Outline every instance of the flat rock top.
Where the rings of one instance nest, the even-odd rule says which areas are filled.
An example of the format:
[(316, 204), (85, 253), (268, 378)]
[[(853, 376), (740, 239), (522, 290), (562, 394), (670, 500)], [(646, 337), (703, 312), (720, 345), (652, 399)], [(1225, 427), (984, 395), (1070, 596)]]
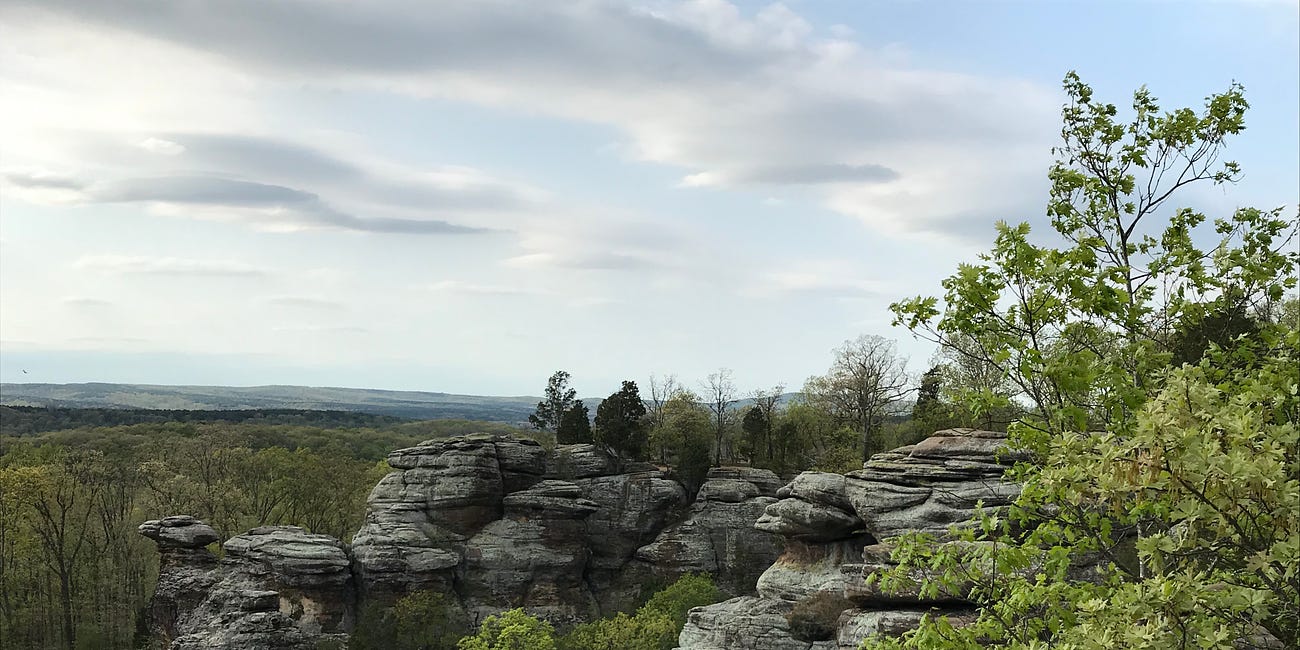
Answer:
[(160, 519), (146, 521), (138, 527), (139, 533), (155, 541), (161, 548), (200, 548), (219, 540), (219, 536), (215, 530), (200, 520), (190, 515), (175, 515)]
[(274, 569), (288, 574), (301, 573), (323, 573), (346, 570), (350, 564), (341, 541), (327, 535), (310, 533), (298, 526), (266, 526), (256, 528), (227, 540), (222, 546), (230, 556), (244, 558), (268, 564)]

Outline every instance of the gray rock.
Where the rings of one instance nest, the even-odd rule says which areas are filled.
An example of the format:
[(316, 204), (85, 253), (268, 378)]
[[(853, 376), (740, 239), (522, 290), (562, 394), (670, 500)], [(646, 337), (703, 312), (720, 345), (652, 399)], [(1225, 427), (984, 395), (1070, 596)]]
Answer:
[(216, 531), (208, 525), (189, 515), (175, 515), (156, 520), (145, 521), (138, 528), (139, 533), (153, 540), (161, 548), (195, 549), (204, 547), (221, 539)]
[(884, 540), (913, 530), (944, 536), (952, 525), (970, 521), (979, 502), (993, 513), (1005, 508), (1019, 495), (1019, 485), (1002, 480), (1003, 472), (1018, 458), (1006, 450), (1005, 434), (964, 429), (944, 431), (917, 444), (874, 456), (861, 470), (849, 473), (846, 477), (844, 492), (853, 510), (876, 540)]
[(876, 610), (851, 610), (840, 617), (836, 641), (838, 650), (857, 650), (867, 637), (875, 635), (896, 638), (918, 627), (923, 616), (927, 614), (942, 613), (957, 627), (974, 623), (974, 614), (969, 610), (948, 610), (941, 612), (933, 610), (912, 608), (908, 609)]
[(618, 473), (618, 459), (610, 455), (597, 445), (590, 444), (558, 445), (552, 455), (548, 469), (547, 475), (570, 480), (612, 475)]
[(734, 480), (743, 481), (754, 485), (762, 496), (775, 497), (777, 490), (781, 487), (783, 482), (776, 474), (769, 470), (757, 468), (737, 467), (716, 467), (710, 469), (705, 480)]
[[(701, 489), (687, 519), (666, 529), (651, 543), (637, 550), (636, 558), (652, 566), (662, 578), (671, 579), (688, 572), (711, 573), (721, 588), (732, 594), (751, 594), (760, 573), (780, 555), (783, 541), (779, 536), (755, 529), (752, 525), (775, 499), (762, 494), (772, 490), (776, 476), (767, 471), (744, 468), (715, 468)], [(762, 486), (750, 482), (738, 477), (749, 477), (759, 481)]]
[(787, 498), (768, 505), (764, 513), (754, 525), (757, 529), (797, 540), (812, 541), (832, 541), (846, 538), (862, 528), (862, 521), (855, 515), (828, 504), (814, 503), (795, 498)]
[(158, 532), (163, 529), (202, 529), (201, 521), (169, 518), (176, 526), (142, 526), (141, 533), (166, 541), (159, 544), (162, 560), (158, 584), (145, 617), (153, 639), (170, 650), (249, 650), (265, 648), (309, 649), (326, 639), (342, 639), (353, 598), (349, 561), (342, 543), (328, 536), (311, 534), (298, 527), (260, 527), (225, 541), (226, 557), (219, 561), (205, 549), (173, 546), (171, 536)]
[(843, 568), (846, 564), (859, 560), (866, 538), (860, 537), (825, 543), (806, 543), (795, 541), (788, 542), (785, 553), (765, 571), (757, 581), (757, 594), (764, 598), (790, 602), (803, 600), (821, 592), (839, 595), (845, 591), (846, 577)]
[(746, 596), (691, 610), (679, 638), (680, 649), (689, 650), (838, 650), (835, 641), (808, 642), (796, 639), (791, 635), (787, 617), (793, 605), (789, 602)]

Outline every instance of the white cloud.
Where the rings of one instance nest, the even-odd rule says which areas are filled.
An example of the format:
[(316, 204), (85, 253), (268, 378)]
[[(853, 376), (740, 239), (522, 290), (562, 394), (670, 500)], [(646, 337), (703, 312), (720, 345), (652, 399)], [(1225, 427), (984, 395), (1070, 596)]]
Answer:
[[(46, 11), (59, 11), (237, 62), (237, 71), (273, 81), (365, 88), (471, 102), (613, 126), (625, 134), (629, 156), (681, 168), (684, 186), (731, 187), (816, 184), (823, 204), (889, 234), (963, 232), (969, 220), (987, 228), (994, 213), (1028, 206), (998, 190), (998, 178), (1022, 178), (1043, 168), (1055, 122), (1056, 92), (1016, 80), (926, 70), (900, 61), (896, 44), (863, 45), (839, 27), (823, 34), (790, 8), (774, 3), (749, 16), (724, 0), (627, 5), (608, 2), (456, 3), (431, 11), (419, 2), (323, 4), (290, 1), (276, 6), (276, 20), (265, 20), (265, 4), (236, 0), (219, 5), (174, 3), (147, 8), (72, 1), (41, 3)], [(1003, 155), (1020, 149), (1037, 155)]]
[(150, 137), (138, 143), (140, 148), (150, 152), (164, 155), (173, 156), (183, 153), (186, 149), (183, 145), (169, 140), (154, 137)]
[(518, 286), (485, 284), (456, 280), (443, 280), (428, 285), (428, 290), (440, 293), (507, 296), (546, 295), (545, 291)]
[(158, 257), (115, 255), (97, 255), (84, 257), (75, 262), (74, 267), (85, 270), (129, 274), (175, 276), (257, 277), (270, 274), (267, 269), (236, 260), (208, 260), (171, 257)]

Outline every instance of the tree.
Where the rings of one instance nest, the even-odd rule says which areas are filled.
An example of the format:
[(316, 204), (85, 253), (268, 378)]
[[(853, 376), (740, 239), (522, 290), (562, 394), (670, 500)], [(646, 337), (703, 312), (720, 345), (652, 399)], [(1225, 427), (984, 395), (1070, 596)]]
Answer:
[(834, 351), (835, 357), (830, 369), (825, 376), (810, 378), (805, 385), (804, 392), (809, 402), (825, 410), (850, 426), (859, 434), (863, 463), (875, 450), (871, 439), (889, 413), (889, 407), (903, 398), (910, 390), (910, 380), (906, 371), (906, 359), (897, 356), (893, 341), (874, 335), (863, 335), (854, 340), (848, 341)]
[(773, 438), (774, 428), (777, 417), (777, 407), (785, 388), (781, 383), (767, 390), (755, 390), (751, 395), (753, 402), (753, 408), (758, 410), (762, 416), (762, 428), (753, 432), (759, 435), (757, 447), (752, 443), (756, 441), (751, 438), (751, 464), (757, 459), (762, 459), (758, 465), (769, 468), (775, 455), (775, 442)]
[(598, 406), (595, 421), (595, 439), (623, 457), (635, 460), (641, 459), (646, 445), (646, 437), (643, 419), (646, 414), (646, 408), (640, 397), (636, 382), (624, 380), (620, 390), (609, 396)]
[(564, 413), (559, 422), (556, 432), (557, 443), (562, 444), (589, 443), (593, 441), (589, 412), (582, 400), (576, 400), (570, 408)]
[(556, 646), (553, 636), (554, 630), (550, 623), (538, 619), (517, 608), (486, 618), (476, 635), (463, 637), (456, 646), (460, 650), (555, 650)]
[(88, 549), (92, 533), (92, 519), (103, 485), (94, 475), (100, 468), (98, 464), (99, 454), (93, 453), (66, 453), (57, 464), (45, 466), (34, 486), (35, 490), (31, 503), (36, 516), (32, 525), (39, 539), (44, 561), (57, 578), (59, 591), (58, 596), (61, 612), (63, 646), (70, 650), (76, 647), (76, 632), (74, 604), (81, 586), (78, 580), (77, 568), (83, 552)]
[[(732, 406), (736, 401), (735, 396), (735, 387), (732, 381), (732, 370), (720, 367), (719, 371), (709, 374), (703, 384), (707, 400), (706, 404), (713, 416), (713, 423), (715, 439), (714, 454), (714, 466), (720, 466), (725, 451), (729, 452), (727, 445), (726, 435), (728, 426), (734, 417)], [(732, 454), (727, 453), (728, 458)]]
[(661, 426), (652, 432), (653, 444), (661, 450), (661, 454), (672, 461), (678, 478), (683, 484), (689, 494), (693, 496), (706, 480), (711, 462), (712, 441), (713, 437), (710, 413), (699, 401), (698, 397), (688, 391), (680, 390), (664, 403), (662, 410), (663, 420)]
[[(1225, 337), (1207, 346), (1199, 365), (1170, 368), (1176, 325), (1241, 301), (1254, 306), (1276, 303), (1296, 287), (1300, 254), (1293, 249), (1298, 223), (1272, 211), (1243, 208), (1214, 222), (1218, 242), (1209, 252), (1197, 249), (1192, 233), (1206, 218), (1195, 210), (1165, 208), (1167, 200), (1188, 183), (1229, 183), (1240, 173), (1235, 163), (1217, 164), (1225, 139), (1243, 128), (1246, 105), (1240, 85), (1208, 98), (1202, 113), (1185, 108), (1163, 114), (1145, 87), (1134, 94), (1132, 121), (1121, 123), (1115, 105), (1094, 102), (1091, 89), (1072, 72), (1064, 80), (1068, 100), (1048, 211), (1063, 248), (1030, 244), (1028, 225), (1000, 225), (992, 251), (946, 280), (943, 310), (935, 298), (916, 298), (893, 305), (898, 323), (949, 348), (965, 336), (979, 342), (980, 362), (999, 368), (1028, 408), (1010, 428), (1011, 443), (1034, 462), (1018, 465), (1012, 475), (1024, 485), (1020, 497), (1006, 513), (986, 513), (958, 539), (985, 538), (994, 544), (942, 545), (918, 535), (898, 541), (899, 568), (880, 578), (888, 589), (909, 582), (908, 572), (927, 567), (926, 593), (976, 585), (964, 594), (980, 606), (976, 622), (960, 629), (934, 619), (900, 641), (875, 641), (875, 647), (1145, 648), (1295, 646), (1300, 642), (1300, 479), (1300, 401), (1300, 333), (1295, 324), (1262, 323), (1251, 337)], [(1070, 564), (1090, 557), (1100, 560), (1098, 581), (1069, 581)], [(1172, 214), (1159, 236), (1149, 219)]]
[(936, 365), (923, 373), (912, 409), (911, 416), (912, 421), (926, 428), (940, 416), (943, 405), (940, 399), (940, 392), (942, 384), (942, 368)]
[(751, 465), (759, 466), (766, 453), (766, 434), (770, 427), (770, 423), (761, 409), (756, 406), (752, 406), (745, 410), (741, 422), (741, 430), (745, 438), (745, 451), (749, 456)]
[(725, 597), (707, 576), (687, 574), (655, 594), (633, 616), (621, 612), (613, 617), (578, 625), (558, 641), (558, 647), (562, 650), (667, 650), (675, 648), (690, 609), (718, 602)]
[(686, 389), (678, 385), (675, 375), (670, 375), (660, 378), (652, 374), (649, 381), (650, 391), (650, 399), (645, 401), (648, 425), (652, 430), (662, 425), (664, 420), (663, 409), (668, 400)]
[(572, 408), (576, 395), (576, 390), (568, 387), (570, 375), (567, 371), (559, 370), (550, 377), (544, 393), (544, 400), (538, 403), (534, 414), (529, 415), (529, 421), (535, 429), (552, 432), (557, 430), (564, 415)]

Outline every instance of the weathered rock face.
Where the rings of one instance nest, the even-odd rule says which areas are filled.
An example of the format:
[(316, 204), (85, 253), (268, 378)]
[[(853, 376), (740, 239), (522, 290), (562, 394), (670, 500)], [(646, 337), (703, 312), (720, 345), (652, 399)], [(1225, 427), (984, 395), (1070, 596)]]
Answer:
[[(916, 627), (924, 613), (939, 610), (958, 623), (972, 615), (960, 592), (922, 601), (917, 593), (885, 594), (866, 580), (873, 572), (889, 568), (889, 546), (881, 542), (906, 532), (921, 531), (943, 536), (951, 525), (970, 520), (979, 501), (987, 509), (1006, 508), (1019, 494), (1019, 485), (1002, 480), (1005, 470), (1017, 460), (1006, 448), (1006, 434), (965, 429), (944, 430), (919, 443), (873, 456), (861, 470), (842, 475), (806, 471), (775, 493), (779, 500), (768, 506), (754, 527), (787, 537), (786, 551), (757, 581), (758, 594), (692, 610), (679, 640), (681, 650), (747, 650), (751, 649), (832, 650), (855, 648), (871, 633), (896, 636)], [(833, 639), (807, 640), (797, 638), (787, 619), (795, 606), (821, 594), (833, 596), (846, 607), (833, 623), (836, 631)]]
[(148, 612), (148, 625), (154, 638), (172, 650), (248, 650), (266, 648), (308, 649), (325, 639), (341, 638), (351, 623), (352, 585), (350, 562), (340, 542), (328, 536), (311, 534), (292, 526), (260, 527), (225, 542), (225, 557), (219, 560), (203, 546), (217, 540), (216, 532), (191, 516), (178, 516), (144, 522), (139, 531), (157, 542), (162, 558), (159, 583)]
[(778, 477), (768, 470), (745, 468), (713, 468), (709, 473), (686, 520), (663, 531), (654, 542), (637, 550), (636, 558), (664, 573), (678, 575), (689, 572), (701, 572), (713, 574), (720, 587), (732, 593), (750, 593), (762, 572), (782, 553), (780, 536), (754, 528), (753, 524), (769, 506), (777, 502), (775, 494), (780, 482)]
[(140, 532), (156, 541), (163, 558), (163, 571), (149, 617), (156, 638), (175, 649), (305, 648), (349, 630), (362, 603), (389, 602), (412, 590), (432, 590), (446, 595), (474, 621), (513, 607), (523, 607), (562, 626), (629, 608), (650, 588), (689, 572), (709, 572), (732, 594), (752, 593), (759, 574), (781, 554), (782, 537), (752, 526), (775, 499), (781, 480), (769, 471), (744, 468), (713, 469), (692, 505), (681, 483), (651, 464), (621, 462), (594, 445), (568, 445), (549, 452), (534, 441), (491, 435), (474, 435), (427, 442), (389, 454), (390, 472), (371, 490), (365, 522), (350, 544), (292, 527), (263, 527), (226, 540), (221, 561), (203, 547), (218, 540), (214, 530), (189, 516), (145, 522)]

